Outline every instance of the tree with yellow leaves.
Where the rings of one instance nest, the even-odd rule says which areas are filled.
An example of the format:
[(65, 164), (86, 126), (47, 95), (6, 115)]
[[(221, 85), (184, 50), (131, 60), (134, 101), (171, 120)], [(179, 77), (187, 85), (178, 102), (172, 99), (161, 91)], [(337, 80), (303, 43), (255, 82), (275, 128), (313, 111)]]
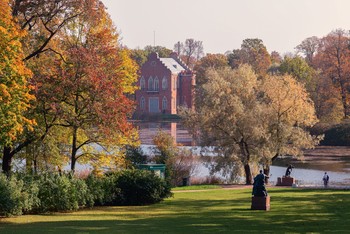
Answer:
[[(31, 129), (35, 121), (29, 119), (24, 116), (25, 111), (30, 107), (30, 103), (34, 98), (30, 93), (31, 89), (27, 81), (31, 74), (30, 70), (28, 70), (23, 62), (24, 57), (22, 51), (22, 46), (20, 40), (24, 35), (24, 34), (15, 23), (11, 15), (11, 11), (8, 0), (0, 0), (0, 84), (0, 143), (4, 148), (5, 150), (9, 148), (14, 140), (26, 129)], [(7, 173), (10, 169), (12, 157), (3, 157), (2, 170)]]
[(263, 95), (262, 102), (264, 106), (264, 117), (262, 120), (262, 125), (265, 126), (265, 130), (260, 147), (260, 162), (264, 167), (265, 174), (269, 174), (271, 164), (277, 157), (283, 155), (302, 156), (303, 153), (301, 149), (305, 149), (312, 148), (319, 143), (319, 137), (311, 136), (306, 129), (315, 125), (318, 120), (315, 113), (314, 105), (307, 92), (304, 86), (290, 75), (284, 75), (282, 76), (268, 76), (262, 79), (260, 87), (261, 93)]
[[(182, 109), (181, 114), (186, 125), (203, 146), (212, 146), (217, 150), (218, 156), (223, 158), (232, 166), (232, 171), (237, 163), (243, 166), (245, 174), (245, 184), (252, 184), (251, 164), (256, 163), (261, 163), (267, 171), (273, 159), (281, 155), (289, 154), (297, 156), (301, 154), (300, 149), (313, 147), (317, 142), (304, 128), (314, 125), (317, 120), (313, 105), (304, 87), (290, 76), (270, 76), (259, 79), (250, 66), (243, 65), (234, 70), (228, 68), (224, 69), (209, 69), (206, 74), (208, 82), (203, 85), (203, 105), (194, 110)], [(236, 164), (229, 163), (233, 160)]]

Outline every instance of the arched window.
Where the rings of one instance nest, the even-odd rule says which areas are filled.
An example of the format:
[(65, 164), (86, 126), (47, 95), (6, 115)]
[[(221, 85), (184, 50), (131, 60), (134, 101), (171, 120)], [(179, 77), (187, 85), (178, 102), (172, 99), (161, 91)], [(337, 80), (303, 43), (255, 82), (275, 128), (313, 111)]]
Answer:
[(150, 77), (148, 81), (148, 90), (153, 91), (154, 89), (154, 82), (152, 77)]
[(140, 86), (141, 90), (144, 90), (146, 87), (145, 80), (143, 76), (142, 76), (140, 80)]
[(159, 80), (157, 76), (154, 80), (154, 89), (155, 91), (159, 91)]
[(162, 100), (162, 110), (166, 110), (167, 108), (167, 98), (164, 96)]
[(168, 85), (167, 78), (165, 77), (163, 77), (162, 82), (162, 89), (165, 90), (167, 89)]
[(145, 98), (143, 97), (141, 97), (140, 104), (140, 109), (143, 110), (145, 109)]

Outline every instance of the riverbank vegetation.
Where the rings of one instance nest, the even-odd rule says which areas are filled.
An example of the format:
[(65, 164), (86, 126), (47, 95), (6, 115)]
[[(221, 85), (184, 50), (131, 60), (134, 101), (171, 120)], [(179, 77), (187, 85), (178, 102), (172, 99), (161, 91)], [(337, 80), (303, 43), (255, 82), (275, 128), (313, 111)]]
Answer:
[(33, 176), (22, 174), (17, 174), (7, 178), (4, 174), (0, 174), (0, 216), (12, 216), (24, 214), (38, 214), (50, 212), (60, 212), (75, 211), (79, 209), (96, 206), (137, 205), (145, 205), (157, 203), (171, 195), (169, 184), (163, 179), (149, 171), (141, 170), (125, 170), (117, 172), (110, 173), (97, 177), (90, 175), (86, 178), (79, 178), (70, 173), (70, 174), (47, 173)]

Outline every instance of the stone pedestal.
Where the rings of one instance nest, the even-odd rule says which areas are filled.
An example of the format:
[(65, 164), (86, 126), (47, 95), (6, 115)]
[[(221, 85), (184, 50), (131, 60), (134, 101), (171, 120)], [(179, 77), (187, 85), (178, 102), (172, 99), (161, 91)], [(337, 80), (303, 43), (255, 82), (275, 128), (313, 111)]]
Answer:
[(270, 196), (263, 197), (259, 197), (253, 196), (252, 199), (251, 209), (254, 210), (264, 210), (269, 211), (270, 209)]
[(292, 177), (287, 177), (283, 176), (282, 178), (280, 177), (277, 178), (277, 184), (275, 185), (280, 186), (293, 186), (291, 185), (295, 184), (295, 179)]

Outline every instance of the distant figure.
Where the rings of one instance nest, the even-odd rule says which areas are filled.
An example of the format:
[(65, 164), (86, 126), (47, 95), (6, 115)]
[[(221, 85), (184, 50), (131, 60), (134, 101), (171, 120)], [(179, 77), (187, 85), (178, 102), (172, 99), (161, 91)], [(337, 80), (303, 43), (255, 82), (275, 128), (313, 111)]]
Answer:
[(290, 177), (290, 176), (292, 169), (293, 168), (294, 168), (291, 164), (289, 165), (288, 166), (286, 170), (285, 177)]
[(323, 178), (323, 182), (325, 187), (329, 186), (328, 185), (329, 180), (329, 176), (328, 176), (327, 172), (325, 172)]
[(254, 179), (252, 195), (259, 197), (266, 197), (268, 195), (265, 186), (265, 175), (264, 175), (262, 170), (260, 170), (260, 174), (257, 175)]

